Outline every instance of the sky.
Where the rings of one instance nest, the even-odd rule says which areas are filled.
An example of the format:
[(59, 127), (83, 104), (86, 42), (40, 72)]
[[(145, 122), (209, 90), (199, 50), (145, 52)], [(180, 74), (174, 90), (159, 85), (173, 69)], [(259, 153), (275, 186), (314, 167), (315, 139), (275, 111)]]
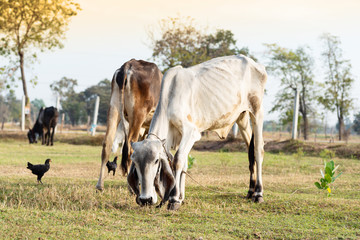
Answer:
[[(360, 90), (360, 53), (359, 49), (360, 37), (359, 25), (360, 21), (360, 1), (356, 0), (272, 0), (210, 0), (204, 1), (184, 0), (180, 1), (166, 0), (134, 0), (130, 1), (116, 0), (77, 0), (83, 10), (72, 19), (64, 42), (65, 48), (38, 54), (39, 61), (26, 69), (27, 79), (36, 75), (39, 83), (33, 88), (29, 83), (28, 88), (30, 99), (40, 98), (44, 100), (47, 106), (55, 105), (55, 96), (51, 91), (49, 85), (63, 77), (73, 78), (78, 80), (79, 85), (76, 90), (81, 91), (93, 85), (106, 78), (111, 79), (114, 71), (131, 58), (147, 60), (151, 60), (152, 51), (149, 46), (150, 42), (148, 35), (149, 29), (156, 29), (161, 19), (178, 16), (183, 17), (189, 16), (195, 19), (195, 23), (202, 28), (207, 28), (209, 32), (213, 32), (217, 29), (225, 29), (233, 32), (239, 48), (246, 46), (258, 58), (259, 62), (265, 65), (267, 61), (264, 43), (276, 43), (283, 47), (293, 49), (306, 45), (311, 48), (315, 62), (315, 75), (317, 81), (323, 81), (323, 67), (320, 56), (322, 45), (319, 38), (321, 34), (327, 32), (340, 38), (345, 59), (349, 59), (353, 67), (352, 72), (355, 78), (352, 95), (355, 99), (355, 112), (360, 111), (358, 94)], [(268, 113), (274, 103), (275, 95), (279, 87), (279, 80), (270, 75), (266, 87), (267, 93), (264, 98), (265, 120), (277, 120), (278, 114)], [(336, 122), (336, 115), (328, 112), (328, 120), (331, 124)], [(15, 94), (20, 98), (22, 94), (22, 88), (20, 82)], [(4, 59), (0, 59), (0, 63), (4, 63)]]

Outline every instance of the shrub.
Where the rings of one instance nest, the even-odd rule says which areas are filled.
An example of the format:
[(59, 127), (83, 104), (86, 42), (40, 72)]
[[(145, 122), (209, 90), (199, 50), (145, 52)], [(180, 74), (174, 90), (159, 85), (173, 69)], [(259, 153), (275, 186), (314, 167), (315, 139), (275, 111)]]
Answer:
[(339, 165), (335, 167), (334, 161), (332, 160), (328, 162), (324, 161), (325, 175), (321, 169), (320, 172), (322, 176), (322, 178), (320, 178), (320, 182), (316, 182), (314, 183), (317, 188), (320, 189), (327, 190), (328, 192), (328, 196), (330, 196), (331, 192), (330, 186), (329, 185), (335, 181), (335, 179), (339, 177), (342, 173), (339, 173), (335, 178), (335, 172), (339, 166)]
[(300, 148), (297, 148), (297, 152), (292, 155), (298, 160), (302, 160), (301, 159), (305, 154), (302, 147), (298, 147)]
[(320, 153), (321, 154), (319, 154), (322, 159), (331, 159), (335, 157), (335, 152), (331, 150), (327, 149), (323, 149)]
[(191, 169), (195, 161), (195, 158), (193, 157), (189, 154), (188, 157), (188, 169)]

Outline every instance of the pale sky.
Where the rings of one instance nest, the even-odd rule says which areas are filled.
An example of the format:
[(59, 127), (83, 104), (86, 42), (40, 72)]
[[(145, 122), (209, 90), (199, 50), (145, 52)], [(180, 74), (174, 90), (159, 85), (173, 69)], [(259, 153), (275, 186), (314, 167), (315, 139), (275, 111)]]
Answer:
[[(352, 95), (357, 98), (355, 102), (356, 112), (360, 111), (358, 93), (360, 89), (360, 53), (359, 49), (360, 37), (360, 0), (272, 0), (210, 0), (204, 1), (184, 0), (180, 1), (164, 0), (154, 0), (150, 1), (142, 0), (123, 1), (113, 0), (79, 0), (82, 10), (71, 22), (66, 36), (65, 47), (54, 51), (39, 54), (40, 62), (33, 65), (26, 73), (28, 80), (33, 74), (38, 76), (38, 85), (34, 88), (29, 84), (28, 92), (31, 99), (40, 98), (44, 100), (47, 105), (55, 105), (55, 98), (49, 88), (51, 83), (60, 79), (64, 76), (77, 79), (79, 84), (78, 91), (82, 90), (106, 78), (111, 79), (114, 71), (130, 58), (150, 60), (152, 51), (148, 46), (149, 42), (147, 34), (147, 29), (156, 27), (161, 19), (179, 16), (185, 17), (189, 16), (194, 18), (198, 26), (206, 27), (212, 32), (219, 28), (233, 31), (239, 48), (247, 46), (262, 64), (266, 63), (263, 43), (276, 43), (283, 47), (295, 49), (300, 46), (308, 45), (313, 51), (316, 62), (316, 80), (321, 81), (323, 73), (320, 57), (321, 45), (319, 37), (322, 33), (327, 32), (340, 37), (345, 58), (351, 61), (353, 68), (353, 74), (356, 79)], [(268, 114), (279, 86), (279, 80), (270, 76), (267, 85), (268, 94), (264, 97), (264, 105), (266, 113), (265, 120), (276, 120), (277, 114)], [(16, 91), (18, 98), (22, 95), (21, 83)], [(330, 114), (330, 121), (335, 122), (336, 116)], [(0, 63), (4, 62), (3, 58)]]

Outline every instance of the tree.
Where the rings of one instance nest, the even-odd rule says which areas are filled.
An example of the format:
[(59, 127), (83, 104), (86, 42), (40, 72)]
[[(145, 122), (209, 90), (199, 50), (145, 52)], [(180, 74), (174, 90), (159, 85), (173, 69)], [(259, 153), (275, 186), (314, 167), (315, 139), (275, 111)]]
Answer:
[(106, 124), (107, 118), (107, 112), (109, 107), (111, 94), (111, 83), (108, 79), (104, 79), (97, 84), (88, 88), (84, 91), (80, 93), (86, 104), (86, 111), (88, 116), (93, 116), (94, 108), (95, 104), (96, 96), (99, 96), (100, 98), (99, 110), (98, 115), (98, 123), (102, 124)]
[(265, 44), (268, 48), (269, 52), (270, 61), (267, 67), (270, 73), (279, 78), (281, 82), (281, 87), (276, 95), (274, 107), (269, 112), (281, 111), (281, 118), (289, 120), (289, 117), (293, 118), (289, 113), (293, 113), (294, 90), (300, 91), (299, 104), (299, 112), (301, 113), (303, 124), (303, 129), (304, 139), (308, 140), (309, 126), (308, 119), (315, 99), (316, 99), (315, 95), (313, 75), (313, 59), (304, 47), (298, 47), (295, 51), (284, 48), (282, 48), (275, 44)]
[(72, 125), (73, 126), (80, 123), (81, 122), (86, 122), (87, 118), (86, 109), (86, 105), (82, 98), (79, 94), (73, 93), (75, 94), (68, 96), (65, 101), (64, 99), (61, 103), (62, 107), (62, 112), (66, 113), (69, 118)]
[(1, 130), (5, 129), (4, 128), (4, 124), (7, 120), (9, 115), (9, 109), (6, 102), (5, 98), (1, 95), (0, 96), (0, 112)]
[(31, 113), (33, 121), (36, 121), (39, 112), (42, 107), (45, 107), (45, 104), (43, 100), (41, 99), (37, 99), (37, 98), (32, 101), (31, 102), (31, 107), (32, 111)]
[(360, 112), (358, 113), (353, 117), (355, 118), (353, 122), (353, 129), (356, 133), (360, 135)]
[[(79, 5), (71, 0), (56, 0), (52, 1), (44, 0), (0, 0), (0, 54), (9, 57), (16, 56), (18, 66), (20, 71), (23, 90), (26, 100), (26, 105), (30, 104), (25, 75), (25, 64), (26, 60), (30, 61), (36, 59), (36, 55), (34, 48), (41, 51), (50, 50), (59, 47), (63, 47), (62, 41), (65, 37), (65, 33), (68, 24), (71, 17), (76, 15), (80, 9)], [(29, 127), (30, 121), (30, 113), (27, 117), (27, 124)]]
[(75, 88), (78, 84), (76, 79), (68, 78), (63, 76), (59, 81), (55, 81), (50, 85), (50, 89), (56, 94), (60, 97), (60, 101), (62, 108), (61, 112), (66, 113), (69, 117), (70, 121), (73, 126), (77, 124), (86, 117), (86, 110), (85, 105), (83, 98), (79, 94), (75, 92)]
[(77, 80), (65, 77), (64, 77), (58, 81), (53, 82), (50, 86), (51, 90), (56, 94), (60, 96), (60, 100), (62, 107), (62, 112), (65, 112), (69, 117), (72, 125), (78, 124), (80, 122), (86, 122), (87, 116), (93, 116), (93, 113), (95, 104), (96, 96), (100, 96), (100, 101), (98, 117), (98, 122), (105, 124), (107, 119), (107, 111), (109, 106), (111, 93), (111, 82), (107, 79), (102, 80), (96, 85), (91, 86), (79, 93), (74, 90), (77, 85)]
[(218, 29), (214, 34), (208, 34), (203, 30), (196, 28), (194, 23), (194, 19), (189, 17), (185, 18), (176, 17), (172, 18), (162, 19), (159, 25), (161, 38), (157, 40), (154, 36), (156, 35), (154, 31), (149, 31), (149, 35), (153, 52), (152, 57), (164, 71), (179, 64), (184, 67), (189, 67), (216, 57), (239, 54), (249, 55), (249, 50), (246, 48), (238, 49), (236, 45), (236, 41), (232, 32), (229, 30)]
[(5, 102), (6, 100), (6, 104), (9, 110), (9, 116), (8, 120), (13, 121), (18, 123), (21, 118), (21, 101), (17, 99), (14, 93), (14, 91), (9, 91), (9, 92), (6, 96)]
[(58, 81), (54, 81), (50, 86), (50, 88), (54, 93), (55, 94), (59, 96), (61, 100), (65, 100), (70, 96), (74, 95), (75, 93), (75, 88), (78, 84), (76, 79), (69, 78), (65, 77), (63, 77)]
[(341, 42), (339, 38), (328, 33), (326, 33), (321, 36), (321, 40), (324, 46), (322, 54), (324, 65), (326, 69), (325, 90), (323, 96), (319, 97), (319, 101), (327, 110), (336, 111), (339, 127), (339, 140), (341, 140), (344, 133), (344, 120), (348, 115), (353, 106), (353, 100), (350, 96), (350, 92), (354, 81), (351, 74), (351, 65), (349, 61), (342, 58), (342, 50), (340, 47)]
[[(7, 65), (0, 67), (0, 92), (4, 90), (10, 90), (14, 87), (17, 87), (16, 82), (16, 72), (18, 69), (18, 68), (13, 60), (9, 59)], [(1, 53), (1, 46), (0, 48), (0, 55)]]

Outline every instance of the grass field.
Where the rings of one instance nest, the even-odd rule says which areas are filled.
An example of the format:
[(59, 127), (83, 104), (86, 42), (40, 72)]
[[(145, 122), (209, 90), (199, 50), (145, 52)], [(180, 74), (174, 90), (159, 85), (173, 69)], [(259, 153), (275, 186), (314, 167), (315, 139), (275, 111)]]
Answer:
[[(360, 160), (334, 158), (335, 163), (340, 165), (339, 169), (344, 174), (333, 183), (333, 195), (329, 197), (314, 186), (314, 182), (319, 180), (320, 176), (319, 168), (323, 168), (323, 159), (314, 157), (306, 157), (297, 158), (291, 155), (266, 153), (263, 169), (264, 193), (264, 204), (255, 204), (244, 198), (248, 189), (249, 173), (246, 153), (238, 152), (190, 152), (196, 161), (190, 172), (196, 179), (210, 189), (227, 193), (219, 193), (203, 188), (187, 177), (186, 195), (185, 204), (176, 212), (167, 211), (165, 207), (158, 209), (151, 207), (139, 207), (127, 189), (126, 178), (117, 173), (116, 177), (108, 176), (105, 180), (105, 192), (96, 192), (95, 187), (99, 173), (101, 146), (73, 145), (56, 142), (54, 147), (47, 147), (39, 145), (30, 145), (24, 141), (0, 139), (0, 239), (117, 239), (121, 238), (142, 239), (276, 239), (360, 239)], [(51, 170), (42, 178), (44, 185), (38, 185), (35, 177), (26, 167), (26, 162), (43, 163), (47, 157), (52, 159)]]

